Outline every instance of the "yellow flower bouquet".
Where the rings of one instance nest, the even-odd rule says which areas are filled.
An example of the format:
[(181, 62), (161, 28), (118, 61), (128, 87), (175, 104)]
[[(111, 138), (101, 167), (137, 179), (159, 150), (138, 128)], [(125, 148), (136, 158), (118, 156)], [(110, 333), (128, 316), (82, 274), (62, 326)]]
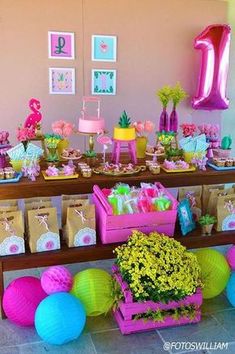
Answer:
[(135, 300), (136, 301), (144, 301), (151, 300), (155, 302), (159, 302), (167, 303), (173, 300), (177, 301), (195, 293), (198, 287), (202, 287), (200, 267), (194, 254), (188, 251), (177, 241), (172, 238), (153, 232), (148, 236), (139, 231), (133, 231), (132, 235), (126, 243), (116, 248), (114, 252), (117, 256), (116, 263), (122, 276), (123, 280), (127, 282)]

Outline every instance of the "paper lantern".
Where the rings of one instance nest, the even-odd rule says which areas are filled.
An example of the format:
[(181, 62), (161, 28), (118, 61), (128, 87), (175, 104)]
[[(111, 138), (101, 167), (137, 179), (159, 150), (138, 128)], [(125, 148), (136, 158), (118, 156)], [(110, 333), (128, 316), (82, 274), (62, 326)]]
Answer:
[(204, 284), (204, 288), (202, 290), (204, 300), (205, 299), (213, 298), (221, 293), (225, 288), (229, 279), (230, 273), (230, 269), (225, 257), (219, 252), (215, 250), (211, 249), (203, 249), (196, 252), (195, 253), (201, 268), (202, 274), (202, 279)]
[(80, 272), (75, 275), (72, 289), (71, 293), (81, 300), (84, 305), (86, 312), (87, 316), (97, 316), (107, 312), (111, 307), (113, 302), (112, 293), (112, 279), (110, 274), (105, 271), (101, 269), (92, 269), (92, 268)]
[(86, 316), (84, 307), (80, 301), (72, 295), (64, 292), (61, 292), (50, 295), (41, 302), (38, 307), (36, 311), (35, 318), (35, 327), (38, 334), (44, 341), (51, 344), (60, 345), (67, 343), (78, 338), (83, 330), (86, 320)]
[(47, 269), (47, 270), (43, 272), (41, 279), (41, 283), (42, 287), (47, 294), (50, 294), (58, 292), (68, 292), (72, 289), (73, 278), (71, 274), (68, 269), (63, 266), (52, 266)]
[(226, 290), (227, 297), (232, 306), (235, 307), (235, 273), (234, 271), (231, 275), (227, 285)]
[(233, 246), (227, 251), (226, 256), (226, 258), (231, 269), (234, 270), (235, 270), (235, 246)]
[(20, 326), (34, 326), (34, 318), (36, 309), (39, 304), (47, 295), (44, 291), (41, 286), (40, 280), (38, 278), (30, 276), (26, 276), (24, 277), (18, 278), (11, 282), (6, 289), (4, 293), (3, 300), (3, 308), (5, 313), (9, 320), (16, 324)]

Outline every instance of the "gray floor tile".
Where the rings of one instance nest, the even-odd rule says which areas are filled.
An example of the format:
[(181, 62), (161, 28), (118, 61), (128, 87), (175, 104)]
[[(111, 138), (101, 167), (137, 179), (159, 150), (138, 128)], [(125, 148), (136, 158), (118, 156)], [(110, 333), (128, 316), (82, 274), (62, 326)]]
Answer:
[(34, 328), (32, 327), (20, 327), (15, 325), (11, 323), (7, 320), (4, 320), (0, 321), (0, 348), (6, 346), (14, 346), (26, 343), (38, 342), (41, 341)]
[(18, 347), (19, 349), (19, 354), (41, 354), (45, 353), (54, 354), (96, 354), (90, 335), (86, 334), (81, 336), (77, 340), (61, 346), (50, 345), (45, 343), (39, 343), (23, 345)]
[(235, 309), (230, 311), (225, 311), (217, 313), (213, 315), (221, 325), (230, 335), (232, 337), (232, 341), (235, 341)]
[(163, 343), (157, 333), (153, 331), (144, 333), (134, 334), (123, 336), (119, 330), (114, 330), (101, 333), (95, 333), (91, 334), (91, 337), (95, 346), (95, 348), (98, 354), (134, 354), (147, 354), (166, 353), (163, 348)]
[(202, 313), (205, 314), (211, 314), (228, 309), (232, 309), (232, 307), (228, 300), (225, 294), (221, 294), (221, 295), (216, 297), (212, 299), (203, 300), (202, 309)]
[[(172, 328), (159, 330), (158, 332), (165, 342), (209, 342), (217, 342), (219, 341), (232, 342), (232, 336), (220, 325), (216, 319), (208, 315), (204, 315), (201, 322), (197, 324), (191, 324), (183, 326)], [(179, 350), (172, 350), (173, 353), (179, 353)], [(225, 311), (220, 314), (229, 313), (232, 311)]]
[(103, 332), (107, 330), (113, 329), (117, 329), (118, 327), (116, 322), (113, 317), (112, 312), (110, 312), (106, 315), (103, 315), (95, 317), (88, 317), (86, 323), (85, 332), (95, 333), (96, 332)]

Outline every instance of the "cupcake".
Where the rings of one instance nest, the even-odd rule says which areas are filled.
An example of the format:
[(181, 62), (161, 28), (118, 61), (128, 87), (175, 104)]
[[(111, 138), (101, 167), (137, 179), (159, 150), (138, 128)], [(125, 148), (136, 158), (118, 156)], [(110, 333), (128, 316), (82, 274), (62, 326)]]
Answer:
[(233, 166), (233, 162), (234, 162), (232, 158), (230, 158), (226, 160), (225, 165), (227, 167), (232, 167)]
[(13, 168), (9, 167), (8, 167), (4, 169), (5, 178), (7, 179), (11, 179), (14, 178), (15, 174), (15, 172)]
[(219, 167), (224, 167), (225, 165), (226, 159), (218, 158), (216, 162), (216, 165)]
[(0, 169), (0, 180), (1, 180), (5, 178), (4, 171), (3, 169)]

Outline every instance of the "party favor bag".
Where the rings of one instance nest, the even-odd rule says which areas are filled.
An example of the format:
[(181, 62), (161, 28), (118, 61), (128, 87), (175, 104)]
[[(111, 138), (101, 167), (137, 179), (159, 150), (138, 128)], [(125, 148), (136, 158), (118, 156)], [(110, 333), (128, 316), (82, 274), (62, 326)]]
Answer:
[(24, 232), (24, 226), (23, 215), (22, 211), (9, 211), (6, 213), (2, 213), (0, 216), (0, 256), (11, 255), (16, 254), (25, 253)]
[(62, 226), (64, 226), (66, 222), (67, 214), (67, 209), (72, 206), (79, 208), (81, 208), (87, 205), (89, 205), (89, 199), (88, 195), (62, 195)]
[(233, 188), (229, 188), (227, 189), (222, 190), (216, 189), (214, 189), (210, 192), (208, 204), (206, 212), (207, 213), (216, 217), (217, 212), (217, 208), (218, 198), (221, 197), (229, 195), (234, 193), (234, 189)]
[(28, 210), (28, 221), (29, 243), (30, 249), (32, 253), (36, 252), (40, 252), (53, 250), (60, 249), (60, 240), (56, 208), (50, 207), (52, 208), (47, 208), (39, 210)]
[(64, 229), (65, 233), (65, 237), (68, 247), (76, 247), (96, 244), (96, 235), (95, 212), (95, 205), (87, 205), (81, 208), (73, 207), (69, 207), (67, 210), (67, 216), (66, 225)]
[(217, 184), (213, 185), (203, 185), (202, 190), (202, 205), (203, 213), (205, 214), (207, 213), (207, 209), (209, 200), (209, 198), (211, 191), (215, 189), (220, 190), (224, 190), (225, 186), (224, 184)]
[(217, 223), (216, 230), (218, 231), (222, 231), (235, 230), (235, 194), (231, 194), (223, 197), (222, 196), (218, 198), (217, 213)]
[(189, 200), (191, 209), (193, 214), (194, 220), (196, 220), (197, 221), (200, 217), (202, 213), (202, 203), (201, 199), (202, 195), (202, 186), (193, 186), (191, 187), (180, 187), (179, 190), (178, 198), (179, 200), (180, 201), (186, 198)]
[(16, 206), (18, 210), (18, 200), (14, 199), (10, 199), (12, 200), (0, 200), (0, 207), (7, 207)]

